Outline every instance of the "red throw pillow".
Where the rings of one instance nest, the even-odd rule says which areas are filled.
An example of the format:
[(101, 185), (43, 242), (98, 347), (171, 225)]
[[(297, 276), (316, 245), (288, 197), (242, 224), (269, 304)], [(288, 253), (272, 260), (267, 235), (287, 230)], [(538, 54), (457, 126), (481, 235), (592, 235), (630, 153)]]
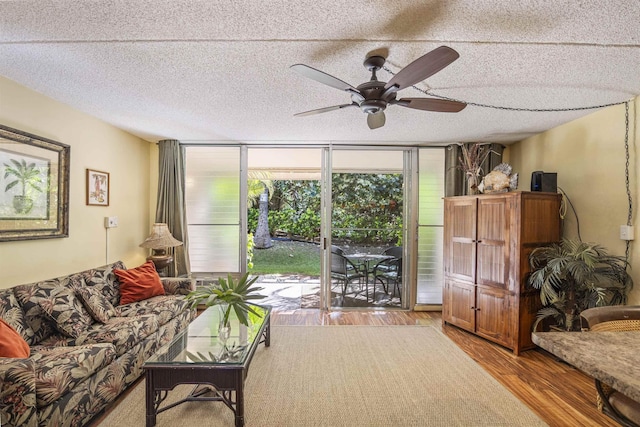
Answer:
[(148, 261), (144, 264), (135, 268), (126, 270), (116, 269), (113, 270), (117, 277), (120, 283), (120, 305), (122, 305), (143, 300), (160, 295), (166, 295), (159, 276), (152, 261)]
[(30, 347), (18, 332), (2, 319), (0, 319), (0, 357), (13, 358), (27, 358), (30, 354)]

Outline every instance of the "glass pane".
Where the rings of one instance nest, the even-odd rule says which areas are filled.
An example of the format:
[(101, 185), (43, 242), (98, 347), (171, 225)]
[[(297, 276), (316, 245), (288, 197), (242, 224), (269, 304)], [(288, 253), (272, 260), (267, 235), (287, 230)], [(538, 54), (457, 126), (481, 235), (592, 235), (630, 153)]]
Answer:
[(419, 213), (418, 252), (417, 271), (418, 269), (416, 304), (442, 304), (443, 268), (443, 245), (444, 175), (444, 149), (420, 149), (419, 154)]
[(240, 149), (236, 147), (186, 147), (186, 209), (189, 238), (189, 250), (192, 273), (223, 273), (240, 271), (240, 233), (241, 229), (240, 218)]
[(442, 304), (443, 264), (443, 253), (442, 249), (443, 235), (443, 227), (427, 227), (419, 226), (418, 245), (418, 270), (417, 275), (418, 285), (416, 302), (419, 304)]
[(240, 230), (240, 226), (193, 225), (189, 225), (188, 228), (190, 259), (192, 272), (236, 272), (240, 271), (239, 259), (240, 247), (240, 241), (239, 236)]
[(332, 222), (331, 285), (331, 305), (335, 307), (401, 307), (402, 265), (403, 194), (403, 151), (343, 150), (334, 150), (332, 162), (331, 217)]
[(419, 151), (419, 225), (443, 225), (444, 209), (444, 150), (436, 149), (423, 149)]
[(186, 188), (187, 222), (191, 224), (239, 224), (240, 187), (240, 149), (235, 147), (188, 147), (186, 151)]

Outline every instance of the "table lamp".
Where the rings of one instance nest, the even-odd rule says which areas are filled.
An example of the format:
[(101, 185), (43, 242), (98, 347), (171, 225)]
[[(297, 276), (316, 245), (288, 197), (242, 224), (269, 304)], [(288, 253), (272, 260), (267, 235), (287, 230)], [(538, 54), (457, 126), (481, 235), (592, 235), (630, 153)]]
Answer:
[(152, 254), (146, 259), (153, 262), (157, 272), (167, 267), (173, 260), (173, 256), (167, 253), (167, 249), (170, 248), (182, 245), (183, 243), (173, 237), (166, 223), (154, 223), (152, 229), (150, 236), (142, 243), (138, 246), (145, 248), (149, 248), (152, 249)]

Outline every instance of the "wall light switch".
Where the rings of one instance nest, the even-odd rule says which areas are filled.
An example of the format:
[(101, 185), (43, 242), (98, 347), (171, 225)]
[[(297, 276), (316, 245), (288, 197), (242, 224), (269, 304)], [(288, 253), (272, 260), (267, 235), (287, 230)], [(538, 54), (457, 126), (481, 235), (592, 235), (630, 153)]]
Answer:
[(105, 229), (106, 228), (116, 228), (118, 225), (118, 218), (117, 216), (113, 216), (111, 217), (105, 217), (104, 222)]
[(633, 226), (625, 225), (621, 225), (620, 228), (620, 239), (630, 241), (630, 240), (634, 240), (634, 228)]

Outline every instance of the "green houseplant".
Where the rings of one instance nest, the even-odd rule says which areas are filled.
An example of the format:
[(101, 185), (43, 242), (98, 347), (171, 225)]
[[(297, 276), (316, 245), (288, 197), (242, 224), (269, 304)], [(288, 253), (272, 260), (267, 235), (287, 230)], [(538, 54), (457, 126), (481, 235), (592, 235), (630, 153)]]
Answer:
[(261, 315), (247, 303), (251, 300), (258, 300), (267, 297), (258, 293), (263, 287), (253, 286), (259, 276), (249, 279), (249, 273), (247, 273), (235, 281), (231, 274), (228, 275), (227, 279), (219, 278), (217, 283), (197, 289), (189, 293), (186, 298), (192, 302), (192, 308), (200, 304), (203, 304), (208, 307), (216, 305), (220, 305), (223, 310), (223, 316), (220, 327), (228, 327), (229, 323), (229, 318), (232, 308), (241, 324), (248, 326), (248, 312), (258, 316)]
[(587, 308), (599, 306), (624, 304), (633, 285), (633, 281), (627, 271), (627, 262), (624, 257), (609, 255), (606, 249), (597, 244), (568, 239), (564, 239), (560, 242), (534, 249), (529, 258), (532, 271), (527, 283), (532, 287), (540, 290), (540, 296), (543, 307), (538, 313), (534, 328), (545, 319), (553, 318), (559, 328), (568, 331), (580, 330), (579, 314)]

